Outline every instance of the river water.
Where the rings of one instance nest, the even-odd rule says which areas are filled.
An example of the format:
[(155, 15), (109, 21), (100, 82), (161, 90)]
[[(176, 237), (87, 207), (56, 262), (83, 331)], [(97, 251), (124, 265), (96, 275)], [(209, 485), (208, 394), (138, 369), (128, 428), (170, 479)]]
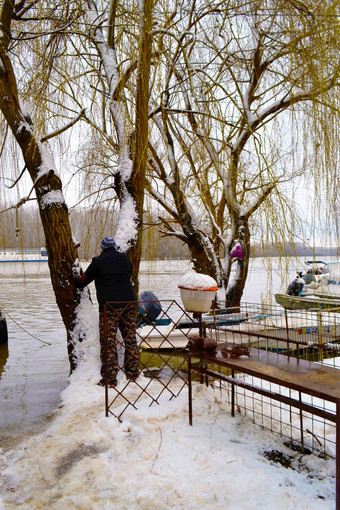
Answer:
[[(0, 289), (0, 306), (6, 315), (9, 338), (8, 347), (0, 346), (0, 436), (26, 432), (43, 423), (51, 412), (58, 406), (60, 394), (66, 386), (69, 372), (69, 366), (66, 345), (66, 335), (59, 311), (56, 305), (46, 262), (36, 263), (6, 263), (0, 264), (1, 285)], [(140, 291), (150, 290), (161, 300), (177, 300), (181, 303), (179, 292), (177, 285), (181, 276), (191, 268), (189, 261), (166, 260), (168, 261), (142, 261), (140, 278)], [(293, 263), (284, 281), (281, 275), (286, 272), (285, 268), (280, 269), (278, 259), (270, 259), (272, 270), (268, 270), (268, 263), (261, 259), (252, 259), (249, 275), (243, 298), (244, 303), (259, 303), (264, 297), (271, 302), (273, 293), (282, 291), (295, 274), (296, 263)], [(90, 289), (95, 308), (96, 304), (94, 288), (92, 283)]]

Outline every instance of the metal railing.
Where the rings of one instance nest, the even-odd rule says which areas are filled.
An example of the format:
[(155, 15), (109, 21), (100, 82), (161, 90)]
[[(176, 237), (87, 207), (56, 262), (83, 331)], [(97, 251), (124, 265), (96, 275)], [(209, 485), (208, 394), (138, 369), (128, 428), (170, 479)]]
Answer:
[[(329, 365), (339, 369), (340, 357), (340, 309), (315, 309), (290, 311), (276, 305), (262, 305), (245, 303), (234, 316), (240, 319), (238, 324), (230, 322), (227, 326), (217, 322), (213, 327), (217, 338), (225, 338), (234, 346), (253, 347), (298, 358)], [(280, 435), (286, 443), (294, 447), (297, 443), (303, 452), (309, 451), (335, 457), (336, 429), (334, 422), (299, 410), (283, 403), (279, 403), (268, 398), (238, 387), (236, 391), (236, 405), (239, 412), (247, 416), (254, 422), (267, 429)], [(316, 409), (333, 413), (335, 408), (329, 402), (293, 391), (245, 374), (239, 374), (238, 377), (253, 386), (298, 399)], [(214, 385), (222, 390), (227, 402), (231, 403), (231, 390), (230, 385), (214, 381)]]

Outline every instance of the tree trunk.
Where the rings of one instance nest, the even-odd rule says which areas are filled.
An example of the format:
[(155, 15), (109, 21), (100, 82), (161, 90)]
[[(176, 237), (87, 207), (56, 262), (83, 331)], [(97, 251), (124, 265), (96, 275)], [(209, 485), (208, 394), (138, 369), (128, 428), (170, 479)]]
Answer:
[[(65, 203), (45, 205), (43, 199), (39, 201), (39, 209), (46, 240), (46, 247), (48, 255), (48, 261), (52, 284), (57, 302), (67, 333), (67, 345), (71, 371), (76, 367), (77, 361), (74, 349), (75, 344), (83, 339), (78, 331), (77, 322), (76, 309), (80, 301), (80, 292), (78, 288), (76, 279), (77, 273), (76, 261), (78, 257), (77, 253), (77, 249), (73, 242), (69, 219), (68, 209)], [(58, 189), (58, 179), (54, 174), (46, 176), (45, 182), (49, 181), (50, 188), (55, 190)]]
[(189, 248), (193, 265), (196, 272), (209, 275), (213, 278), (218, 282), (219, 279), (216, 273), (216, 268), (211, 258), (208, 256), (203, 243), (198, 233), (196, 232), (188, 236), (187, 244)]
[(56, 174), (52, 159), (42, 144), (37, 141), (34, 134), (32, 121), (22, 113), (19, 102), (15, 75), (10, 61), (6, 52), (0, 46), (0, 56), (2, 64), (0, 68), (0, 108), (22, 152), (27, 169), (33, 181), (46, 240), (46, 245), (48, 256), (51, 279), (56, 299), (67, 333), (67, 340), (69, 359), (72, 371), (75, 367), (77, 362), (74, 350), (75, 343), (82, 340), (80, 330), (77, 326), (76, 309), (80, 301), (80, 293), (77, 288), (76, 280), (77, 266), (76, 268), (77, 250), (73, 242), (69, 221), (68, 210), (63, 197), (61, 180)]
[(250, 249), (250, 234), (249, 230), (248, 219), (242, 218), (239, 222), (239, 226), (238, 230), (239, 234), (239, 240), (242, 246), (242, 260), (238, 260), (232, 264), (236, 264), (236, 270), (235, 275), (232, 281), (229, 280), (229, 284), (226, 290), (226, 307), (235, 307), (238, 311), (246, 282), (248, 272)]
[(136, 206), (136, 210), (138, 218), (138, 224), (137, 238), (135, 243), (129, 254), (133, 268), (133, 274), (132, 281), (137, 299), (138, 295), (138, 279), (139, 269), (142, 252), (143, 220), (143, 211), (145, 188), (145, 177), (147, 162), (148, 138), (148, 129), (149, 83), (151, 59), (152, 39), (153, 0), (145, 0), (142, 2), (141, 23), (139, 58), (137, 84), (136, 113), (136, 144), (134, 154), (133, 169), (130, 181), (127, 185)]

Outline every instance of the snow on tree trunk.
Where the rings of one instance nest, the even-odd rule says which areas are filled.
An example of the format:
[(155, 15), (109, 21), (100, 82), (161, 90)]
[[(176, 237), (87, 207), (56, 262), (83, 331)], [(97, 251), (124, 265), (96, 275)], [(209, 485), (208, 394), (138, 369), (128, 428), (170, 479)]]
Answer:
[(40, 215), (46, 239), (46, 246), (49, 259), (49, 267), (52, 284), (56, 299), (67, 333), (68, 351), (71, 369), (75, 368), (77, 361), (74, 351), (76, 343), (83, 340), (83, 334), (80, 338), (76, 333), (80, 331), (76, 313), (76, 309), (80, 300), (80, 293), (77, 287), (77, 272), (75, 268), (77, 264), (77, 249), (72, 239), (68, 210), (63, 197), (61, 180), (57, 174), (53, 160), (42, 144), (37, 141), (34, 134), (33, 125), (28, 115), (23, 113), (20, 106), (15, 74), (9, 57), (1, 44), (0, 46), (0, 108), (22, 152), (27, 169), (33, 182), (39, 206)]

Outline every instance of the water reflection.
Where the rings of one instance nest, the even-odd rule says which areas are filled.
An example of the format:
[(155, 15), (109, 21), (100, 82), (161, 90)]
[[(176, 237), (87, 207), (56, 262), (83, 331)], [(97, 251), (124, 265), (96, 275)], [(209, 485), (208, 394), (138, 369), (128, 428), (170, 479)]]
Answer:
[(18, 265), (14, 263), (1, 266), (1, 283), (0, 306), (6, 316), (8, 333), (8, 349), (1, 347), (0, 356), (0, 434), (4, 435), (26, 431), (41, 422), (43, 417), (52, 412), (58, 405), (60, 392), (67, 386), (68, 363), (65, 332), (55, 300), (46, 266), (42, 268), (34, 264), (28, 264), (24, 273), (20, 273)]
[(0, 343), (0, 378), (1, 380), (1, 375), (4, 369), (4, 367), (7, 361), (8, 355), (8, 344), (6, 343)]

